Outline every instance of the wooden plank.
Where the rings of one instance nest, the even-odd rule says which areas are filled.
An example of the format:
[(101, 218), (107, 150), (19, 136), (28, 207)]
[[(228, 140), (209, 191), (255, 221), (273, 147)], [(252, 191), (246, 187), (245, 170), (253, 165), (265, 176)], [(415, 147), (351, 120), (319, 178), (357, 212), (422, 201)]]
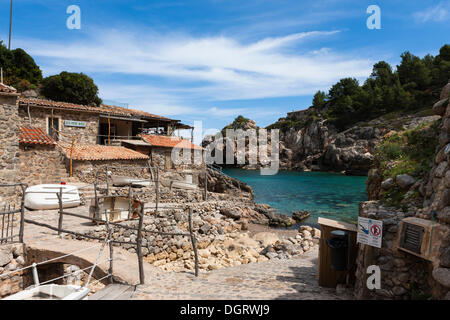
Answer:
[(354, 232), (357, 232), (357, 228), (356, 225), (348, 223), (338, 221), (319, 217), (318, 220), (318, 224), (321, 225), (328, 226), (337, 229)]
[(97, 292), (90, 296), (89, 296), (88, 300), (103, 300), (103, 298), (111, 292), (117, 289), (114, 287), (118, 285), (114, 284), (113, 285), (109, 285)]
[[(338, 283), (345, 283), (347, 274), (349, 274), (349, 282), (354, 283), (355, 279), (354, 270), (356, 266), (357, 249), (358, 247), (356, 241), (357, 233), (357, 229), (354, 225), (323, 218), (319, 218), (319, 223), (321, 226), (321, 236), (319, 244), (319, 261), (318, 265), (319, 269), (319, 286), (335, 288)], [(331, 238), (331, 232), (335, 230), (343, 230), (349, 233), (350, 248), (349, 249), (350, 271), (335, 271), (331, 265), (331, 260), (330, 249), (325, 241)]]

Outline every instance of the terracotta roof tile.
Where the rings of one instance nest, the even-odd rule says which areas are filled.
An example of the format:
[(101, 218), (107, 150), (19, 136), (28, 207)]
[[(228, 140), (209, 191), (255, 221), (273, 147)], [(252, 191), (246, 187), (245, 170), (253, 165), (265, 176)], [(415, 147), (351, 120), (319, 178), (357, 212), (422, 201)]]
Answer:
[(175, 121), (168, 118), (138, 110), (130, 109), (116, 106), (104, 105), (96, 106), (92, 106), (82, 105), (64, 102), (58, 102), (49, 100), (33, 98), (27, 98), (21, 97), (18, 101), (22, 104), (26, 104), (43, 107), (63, 109), (63, 110), (82, 111), (101, 114), (109, 114), (115, 116), (120, 116), (129, 117), (136, 116), (146, 118), (154, 119), (158, 119), (162, 121)]
[[(116, 146), (89, 145), (88, 145), (84, 145), (80, 146), (75, 146), (72, 155), (72, 160), (90, 160), (94, 161), (103, 160), (147, 160), (150, 158), (148, 156), (133, 150), (124, 147)], [(70, 148), (63, 148), (66, 155), (66, 157), (70, 157)]]
[(55, 140), (45, 133), (41, 128), (37, 127), (19, 127), (19, 141), (20, 143), (31, 144), (54, 145), (56, 144)]
[(0, 92), (5, 93), (17, 93), (17, 91), (14, 87), (6, 85), (2, 83), (0, 83)]
[(154, 146), (163, 147), (173, 148), (188, 149), (193, 149), (202, 150), (203, 148), (190, 142), (190, 141), (177, 137), (162, 136), (154, 135), (141, 135), (142, 139), (147, 142)]

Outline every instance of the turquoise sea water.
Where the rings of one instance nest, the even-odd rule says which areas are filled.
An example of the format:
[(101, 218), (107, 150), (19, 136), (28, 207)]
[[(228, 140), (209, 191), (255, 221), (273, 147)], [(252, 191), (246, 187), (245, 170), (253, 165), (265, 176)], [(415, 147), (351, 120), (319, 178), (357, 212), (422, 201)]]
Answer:
[(277, 175), (271, 176), (265, 176), (261, 175), (259, 170), (226, 169), (224, 172), (248, 184), (253, 188), (255, 196), (255, 202), (260, 203), (266, 203), (277, 209), (281, 213), (289, 215), (294, 211), (303, 210), (307, 210), (311, 212), (311, 216), (305, 223), (316, 224), (319, 216), (326, 218), (347, 222), (352, 222), (357, 220), (359, 202), (367, 201), (366, 182), (367, 177), (355, 176), (348, 176), (336, 173), (280, 171)]

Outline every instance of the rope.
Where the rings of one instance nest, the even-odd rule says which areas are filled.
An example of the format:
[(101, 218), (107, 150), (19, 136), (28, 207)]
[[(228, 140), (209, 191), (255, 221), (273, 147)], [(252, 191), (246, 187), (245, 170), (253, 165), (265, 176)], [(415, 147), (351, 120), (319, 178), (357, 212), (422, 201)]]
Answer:
[[(56, 261), (66, 257), (74, 255), (74, 254), (86, 251), (100, 246), (101, 245), (98, 245), (90, 247), (75, 251), (69, 254), (64, 255), (59, 257), (48, 260), (38, 263), (36, 263), (36, 266), (44, 265), (53, 261)], [(5, 274), (2, 274), (1, 277), (3, 277), (28, 269), (33, 267), (33, 265), (32, 265), (19, 269), (15, 270)], [(100, 244), (103, 246), (104, 246), (104, 244)]]
[(101, 250), (100, 250), (98, 255), (90, 272), (86, 283), (84, 286), (85, 287), (87, 287), (89, 284), (92, 277), (92, 275), (98, 263), (100, 257), (103, 252), (104, 248), (105, 248), (106, 244), (110, 242), (110, 240), (106, 240), (103, 244)]

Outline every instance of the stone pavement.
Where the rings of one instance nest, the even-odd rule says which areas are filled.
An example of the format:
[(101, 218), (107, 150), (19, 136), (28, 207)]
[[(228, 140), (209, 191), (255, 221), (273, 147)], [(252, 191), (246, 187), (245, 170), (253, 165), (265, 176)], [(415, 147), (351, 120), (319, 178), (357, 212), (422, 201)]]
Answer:
[(317, 247), (300, 257), (287, 260), (275, 260), (238, 266), (201, 273), (197, 279), (192, 274), (180, 273), (159, 273), (152, 279), (146, 278), (146, 285), (138, 286), (133, 299), (138, 300), (256, 300), (260, 299), (301, 300), (348, 300), (353, 298), (350, 294), (344, 293), (336, 294), (336, 290), (319, 287), (317, 279), (317, 261), (318, 251)]

